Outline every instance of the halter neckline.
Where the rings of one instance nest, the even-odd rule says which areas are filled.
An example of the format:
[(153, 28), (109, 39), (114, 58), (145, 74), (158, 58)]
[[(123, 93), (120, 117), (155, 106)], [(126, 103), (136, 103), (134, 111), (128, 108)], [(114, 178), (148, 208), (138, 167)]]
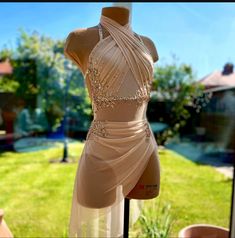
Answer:
[(116, 21), (110, 18), (103, 15), (101, 15), (100, 19), (100, 23), (101, 25), (103, 21), (105, 21), (111, 23), (116, 26), (120, 28), (126, 28), (130, 30), (131, 32), (132, 30), (131, 24), (130, 22), (126, 23), (128, 24), (122, 25)]

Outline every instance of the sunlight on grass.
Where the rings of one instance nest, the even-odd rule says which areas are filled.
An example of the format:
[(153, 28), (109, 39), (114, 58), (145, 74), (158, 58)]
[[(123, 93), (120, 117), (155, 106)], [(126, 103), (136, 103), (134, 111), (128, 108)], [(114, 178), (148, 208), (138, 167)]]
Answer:
[[(232, 180), (227, 178), (222, 174), (216, 171), (213, 167), (204, 165), (198, 165), (193, 162), (174, 152), (166, 149), (160, 151), (161, 175), (161, 183), (160, 194), (157, 198), (145, 201), (145, 207), (144, 209), (147, 213), (151, 211), (154, 204), (159, 208), (156, 211), (156, 221), (158, 218), (158, 210), (169, 203), (171, 207), (170, 213), (173, 220), (173, 225), (169, 237), (177, 237), (179, 230), (188, 225), (195, 223), (207, 223), (222, 226), (229, 228), (230, 210), (232, 186)], [(140, 224), (138, 220), (134, 227), (133, 232), (139, 230)]]
[[(52, 159), (56, 159), (61, 160), (63, 153), (63, 147), (34, 152), (22, 153), (15, 153), (9, 152), (0, 154), (0, 208), (4, 209), (5, 219), (14, 236), (21, 237), (67, 237), (67, 230), (69, 219), (72, 194), (77, 164), (83, 149), (84, 143), (78, 142), (69, 144), (69, 154), (73, 159), (74, 163), (48, 163)], [(225, 227), (229, 227), (230, 205), (232, 183), (231, 179), (228, 179), (218, 172), (213, 167), (202, 165), (198, 165), (186, 159), (175, 152), (165, 149), (159, 151), (161, 167), (161, 185), (159, 197), (149, 200), (145, 200), (145, 205), (144, 210), (145, 214), (151, 213), (153, 205), (160, 208), (168, 203), (171, 204), (170, 214), (174, 220), (171, 232), (169, 237), (177, 237), (178, 231), (186, 225), (194, 223), (208, 223)], [(140, 220), (130, 229), (130, 237), (135, 237), (140, 230)], [(159, 210), (156, 209), (156, 219), (160, 219)], [(150, 217), (154, 219), (154, 212), (152, 212)]]

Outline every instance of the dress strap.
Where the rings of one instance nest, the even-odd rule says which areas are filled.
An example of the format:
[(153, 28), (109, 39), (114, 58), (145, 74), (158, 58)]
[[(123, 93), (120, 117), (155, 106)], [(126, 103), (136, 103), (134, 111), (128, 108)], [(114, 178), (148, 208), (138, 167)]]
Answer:
[(100, 22), (98, 25), (99, 33), (100, 40), (104, 39), (103, 38), (102, 30)]
[[(121, 52), (123, 56), (126, 60), (127, 64), (132, 72), (133, 76), (140, 87), (142, 87), (147, 80), (151, 80), (152, 76), (153, 68), (153, 60), (151, 54), (146, 46), (142, 43), (142, 39), (138, 39), (140, 38), (135, 36), (129, 21), (125, 26), (121, 25), (116, 21), (108, 17), (101, 15), (100, 22), (103, 28), (108, 31), (112, 38), (115, 42)], [(113, 59), (117, 56), (113, 53)]]
[(142, 39), (139, 35), (139, 34), (136, 33), (136, 34), (142, 43), (144, 44), (143, 40)]

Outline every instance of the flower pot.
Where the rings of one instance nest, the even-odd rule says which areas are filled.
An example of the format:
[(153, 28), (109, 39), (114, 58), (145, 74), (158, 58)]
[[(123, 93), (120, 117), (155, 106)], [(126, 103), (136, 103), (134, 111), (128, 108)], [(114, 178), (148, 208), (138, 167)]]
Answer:
[(207, 224), (192, 224), (194, 225), (190, 225), (180, 230), (179, 235), (178, 233), (178, 238), (229, 238), (229, 230), (225, 228), (213, 225)]

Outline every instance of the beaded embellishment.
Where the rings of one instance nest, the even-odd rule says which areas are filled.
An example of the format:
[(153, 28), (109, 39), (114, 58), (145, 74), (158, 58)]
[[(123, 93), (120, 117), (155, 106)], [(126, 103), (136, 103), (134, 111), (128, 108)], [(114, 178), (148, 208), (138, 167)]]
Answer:
[[(90, 139), (92, 138), (91, 134), (92, 135), (100, 137), (106, 138), (109, 134), (106, 129), (105, 126), (104, 121), (102, 121), (94, 119), (91, 124), (91, 125), (87, 134), (86, 140)], [(146, 142), (148, 142), (150, 138), (151, 134), (150, 127), (149, 129), (149, 124), (147, 121), (145, 124)]]
[(88, 74), (90, 75), (92, 91), (92, 100), (96, 107), (94, 110), (95, 114), (99, 109), (110, 107), (114, 108), (115, 104), (118, 102), (127, 102), (131, 103), (136, 100), (136, 105), (137, 107), (141, 105), (142, 103), (146, 101), (147, 103), (150, 99), (150, 93), (152, 84), (152, 80), (145, 83), (143, 88), (139, 88), (135, 93), (134, 96), (124, 96), (112, 95), (108, 93), (104, 92), (105, 87), (99, 79), (100, 71), (91, 63), (90, 62), (88, 70)]
[(145, 131), (146, 133), (146, 139), (145, 139), (147, 143), (149, 141), (151, 133), (150, 131), (149, 124), (148, 122), (145, 123), (146, 127)]
[(88, 132), (86, 140), (87, 138), (88, 140), (91, 136), (91, 134), (103, 137), (107, 137), (108, 134), (105, 127), (103, 122), (98, 120), (96, 120), (94, 119), (91, 124), (90, 128)]
[[(99, 57), (95, 57), (93, 49), (92, 52), (89, 58), (88, 62), (88, 66), (86, 76), (89, 75), (90, 83), (91, 81), (92, 101), (92, 107), (95, 114), (98, 111), (103, 108), (110, 108), (108, 107), (114, 108), (115, 104), (119, 102), (131, 103), (135, 100), (137, 107), (141, 105), (146, 101), (147, 103), (150, 99), (150, 95), (152, 84), (152, 80), (147, 80), (144, 82), (142, 87), (136, 90), (135, 94), (132, 96), (124, 96), (114, 95), (116, 94), (118, 90), (111, 94), (111, 90), (113, 90), (112, 85), (104, 85), (104, 84), (100, 78), (100, 71), (98, 67), (98, 62), (100, 59)], [(99, 33), (101, 41), (106, 39), (104, 37), (103, 39), (101, 27), (99, 24)], [(117, 78), (120, 72), (117, 72), (114, 77)], [(120, 82), (119, 87), (120, 89), (121, 84)], [(100, 68), (103, 64), (99, 65)], [(108, 87), (110, 90), (107, 91)], [(98, 44), (97, 49), (99, 46)], [(93, 105), (94, 103), (95, 107)]]

